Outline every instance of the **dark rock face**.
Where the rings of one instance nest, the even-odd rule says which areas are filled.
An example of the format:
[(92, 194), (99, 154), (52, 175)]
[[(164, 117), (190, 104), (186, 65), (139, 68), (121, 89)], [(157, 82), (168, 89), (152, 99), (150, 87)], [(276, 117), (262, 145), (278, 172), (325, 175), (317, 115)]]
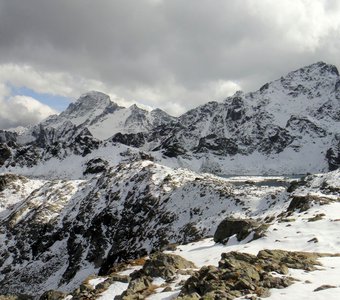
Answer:
[(9, 132), (4, 130), (0, 130), (0, 143), (14, 143), (16, 142), (17, 134), (15, 133)]
[(6, 161), (11, 157), (12, 153), (10, 149), (7, 145), (8, 144), (0, 144), (0, 167), (3, 166)]
[(145, 143), (145, 138), (144, 133), (128, 134), (116, 133), (111, 139), (112, 142), (115, 143), (120, 143), (125, 145), (134, 147), (138, 148), (144, 145)]
[(253, 231), (261, 225), (257, 222), (253, 220), (249, 219), (241, 219), (227, 218), (221, 222), (218, 226), (214, 235), (214, 241), (217, 242), (221, 242), (223, 243), (227, 241), (232, 235), (236, 234), (238, 242), (244, 239)]
[[(223, 253), (218, 267), (208, 266), (203, 267), (186, 281), (182, 289), (178, 299), (233, 299), (251, 294), (255, 294), (260, 297), (267, 297), (270, 295), (269, 288), (286, 288), (294, 282), (294, 278), (286, 276), (289, 268), (308, 270), (315, 270), (315, 265), (320, 265), (316, 258), (324, 255), (318, 253), (292, 252), (280, 250), (264, 250), (259, 252), (257, 256), (236, 252)], [(284, 276), (278, 277), (272, 276), (270, 272), (276, 272)]]
[(286, 129), (281, 128), (277, 126), (273, 126), (269, 125), (264, 132), (264, 137), (261, 142), (258, 150), (266, 154), (273, 153), (279, 153), (283, 151), (287, 146), (291, 144), (294, 138), (292, 137)]
[(306, 134), (317, 137), (325, 137), (327, 133), (325, 129), (319, 127), (307, 118), (306, 117), (292, 116), (287, 122), (286, 128), (288, 128), (298, 132), (301, 134)]
[(163, 154), (168, 157), (177, 157), (183, 155), (187, 152), (185, 148), (185, 147), (182, 146), (181, 142), (174, 137), (171, 137), (169, 138), (163, 142), (163, 144), (153, 149), (153, 151), (162, 151)]
[(333, 171), (338, 169), (339, 167), (340, 169), (340, 135), (337, 135), (335, 138), (334, 145), (333, 147), (328, 149), (326, 153), (326, 159), (328, 163), (329, 171)]
[(45, 127), (41, 124), (34, 127), (32, 131), (33, 141), (24, 145), (20, 145), (12, 144), (10, 148), (5, 144), (0, 144), (0, 164), (13, 166), (30, 167), (37, 165), (37, 164), (52, 158), (57, 158), (62, 159), (72, 154), (78, 155), (84, 157), (100, 147), (99, 146), (103, 143), (93, 137), (87, 128), (80, 128), (69, 122), (65, 122), (62, 126), (56, 129), (51, 127)]
[(84, 173), (84, 175), (89, 174), (95, 174), (100, 173), (106, 171), (108, 167), (108, 163), (107, 161), (100, 158), (95, 158), (97, 159), (93, 159), (89, 160), (86, 164), (86, 167)]
[(19, 178), (24, 178), (22, 177), (17, 175), (11, 174), (3, 174), (5, 175), (0, 175), (0, 192), (4, 191), (8, 185), (10, 183), (18, 179)]
[(215, 134), (211, 134), (211, 135), (201, 138), (198, 145), (194, 150), (197, 153), (211, 152), (218, 155), (233, 155), (237, 154), (238, 150), (238, 147), (235, 141), (231, 139), (217, 137)]
[(304, 196), (293, 196), (289, 206), (287, 209), (287, 212), (292, 212), (297, 211), (302, 212), (306, 211), (316, 204), (322, 205), (329, 204), (332, 200), (328, 198), (321, 197), (312, 195), (308, 195)]

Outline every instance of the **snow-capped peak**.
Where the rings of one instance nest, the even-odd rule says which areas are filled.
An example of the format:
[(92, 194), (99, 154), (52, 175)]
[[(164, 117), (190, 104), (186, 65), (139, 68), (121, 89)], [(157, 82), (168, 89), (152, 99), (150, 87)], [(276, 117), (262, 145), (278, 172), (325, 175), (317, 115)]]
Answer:
[(339, 73), (336, 67), (336, 66), (320, 61), (307, 66), (301, 68), (297, 70), (293, 71), (288, 74), (288, 76), (304, 74), (307, 74), (311, 76), (339, 76)]
[(61, 114), (61, 116), (71, 120), (78, 125), (84, 122), (86, 119), (95, 117), (103, 112), (107, 106), (111, 104), (111, 100), (109, 96), (101, 92), (91, 91), (80, 96), (80, 97), (75, 103), (71, 103), (67, 109)]

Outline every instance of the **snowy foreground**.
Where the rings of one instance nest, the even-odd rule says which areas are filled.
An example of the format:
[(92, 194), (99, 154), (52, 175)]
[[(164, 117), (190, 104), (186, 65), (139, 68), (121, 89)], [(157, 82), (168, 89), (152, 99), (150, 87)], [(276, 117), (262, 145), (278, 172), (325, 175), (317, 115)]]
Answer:
[[(176, 250), (164, 252), (178, 255), (194, 263), (198, 269), (204, 266), (210, 265), (217, 266), (223, 252), (237, 251), (256, 255), (262, 249), (279, 249), (291, 251), (297, 251), (326, 253), (330, 255), (340, 253), (340, 208), (339, 195), (327, 195), (315, 189), (326, 176), (334, 187), (340, 188), (340, 172), (333, 172), (316, 178), (308, 189), (302, 187), (294, 192), (296, 196), (312, 196), (330, 200), (328, 204), (315, 204), (304, 212), (294, 211), (288, 218), (282, 219), (277, 218), (271, 222), (265, 236), (252, 241), (252, 234), (242, 241), (237, 241), (236, 236), (232, 236), (225, 245), (214, 242), (213, 238), (207, 238), (190, 244), (177, 246)], [(283, 289), (270, 289), (271, 294), (267, 299), (275, 300), (280, 299), (336, 299), (340, 299), (340, 257), (325, 256), (317, 260), (322, 264), (312, 271), (289, 268), (289, 275), (297, 280), (291, 285)], [(173, 280), (167, 281), (159, 277), (154, 278), (153, 282), (154, 288), (153, 294), (145, 298), (151, 300), (165, 300), (176, 299), (180, 293), (184, 280), (189, 278), (189, 275), (177, 275)], [(120, 295), (128, 288), (128, 283), (116, 282), (112, 283), (97, 299), (108, 300)], [(97, 277), (88, 281), (94, 287), (107, 279), (107, 277)], [(143, 266), (128, 266), (126, 270), (119, 273), (123, 275), (127, 275)], [(236, 299), (247, 299), (247, 297), (241, 297)], [(66, 299), (72, 299), (71, 295)]]

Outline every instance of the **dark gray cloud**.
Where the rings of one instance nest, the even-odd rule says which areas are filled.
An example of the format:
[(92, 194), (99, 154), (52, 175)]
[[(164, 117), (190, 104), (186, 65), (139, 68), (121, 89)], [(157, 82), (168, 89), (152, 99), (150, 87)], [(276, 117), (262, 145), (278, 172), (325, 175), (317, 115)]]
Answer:
[(129, 99), (149, 105), (162, 107), (174, 114), (219, 96), (225, 91), (226, 95), (239, 87), (246, 91), (256, 89), (268, 80), (274, 80), (292, 69), (321, 60), (340, 66), (340, 8), (337, 0), (289, 0), (281, 1), (265, 0), (261, 1), (241, 0), (233, 1), (183, 0), (57, 0), (0, 0), (0, 64), (28, 65), (38, 72), (58, 72), (68, 79), (65, 84), (78, 84), (80, 77), (85, 83), (79, 88), (73, 88), (74, 94), (93, 87), (87, 80), (96, 81), (95, 87), (103, 87), (104, 91), (125, 99)]

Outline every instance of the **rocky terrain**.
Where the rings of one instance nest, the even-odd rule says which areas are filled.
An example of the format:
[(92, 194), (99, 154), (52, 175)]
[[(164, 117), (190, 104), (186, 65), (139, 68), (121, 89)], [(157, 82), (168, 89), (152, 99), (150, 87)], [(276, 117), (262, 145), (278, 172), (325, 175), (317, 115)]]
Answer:
[[(322, 295), (320, 299), (338, 299), (340, 282), (336, 281), (340, 274), (339, 244), (340, 148), (340, 76), (335, 66), (319, 62), (300, 69), (265, 85), (257, 91), (245, 94), (240, 92), (222, 102), (210, 102), (175, 118), (158, 109), (149, 112), (134, 106), (124, 108), (111, 101), (107, 95), (99, 92), (86, 93), (59, 115), (51, 116), (39, 124), (24, 129), (0, 132), (0, 299), (155, 299), (224, 299), (268, 297), (272, 299), (317, 299), (314, 295)], [(313, 276), (322, 270), (328, 276)], [(296, 290), (297, 285), (304, 293)]]

